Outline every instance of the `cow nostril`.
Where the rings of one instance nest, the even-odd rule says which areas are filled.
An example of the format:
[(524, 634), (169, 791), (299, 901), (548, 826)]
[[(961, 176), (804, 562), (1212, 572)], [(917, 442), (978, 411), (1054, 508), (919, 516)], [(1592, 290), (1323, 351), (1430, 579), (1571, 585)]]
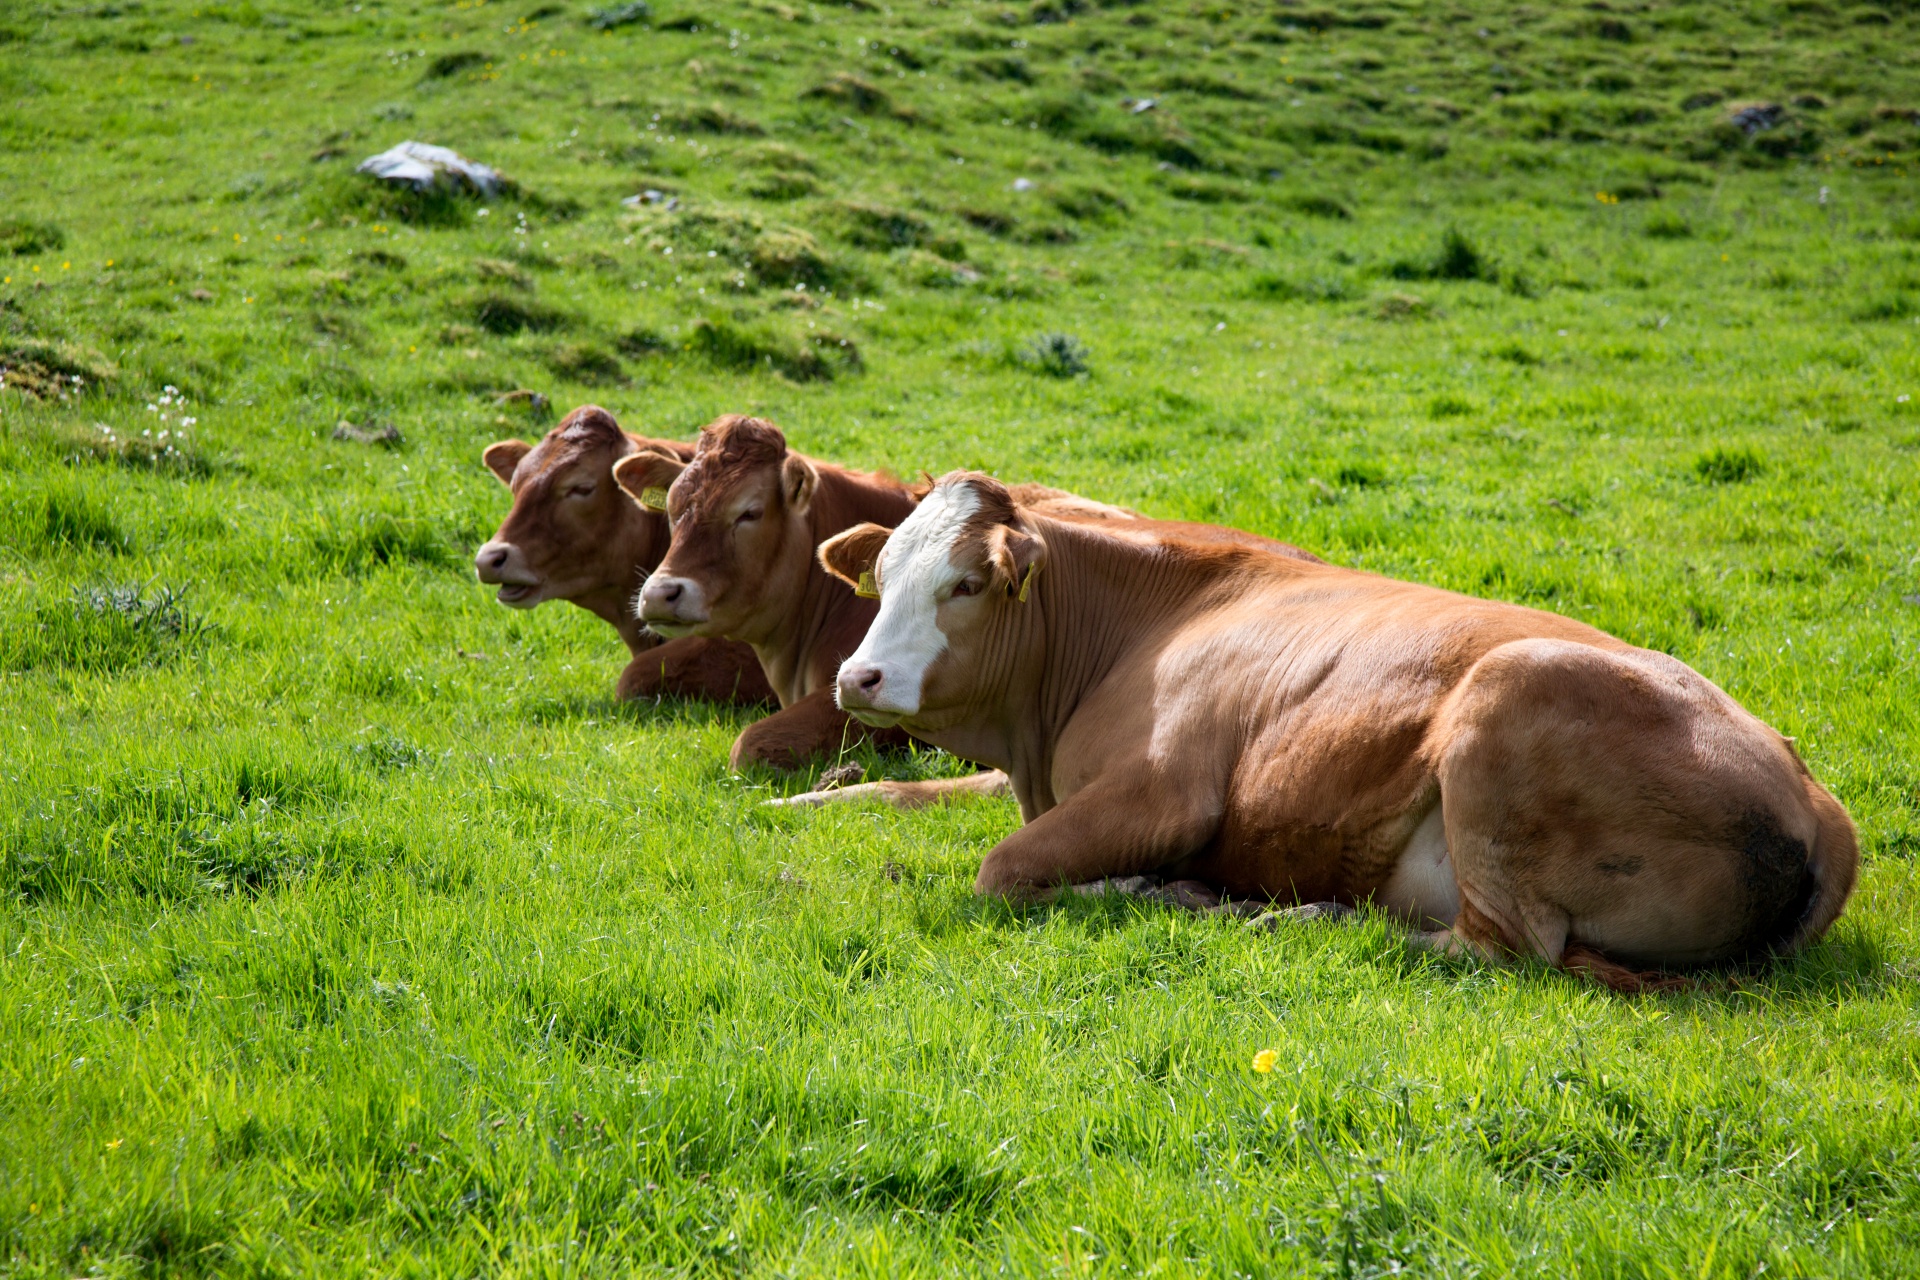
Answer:
[(857, 684), (862, 691), (870, 693), (876, 690), (882, 682), (882, 672), (876, 668), (870, 668), (857, 673)]
[(658, 584), (648, 593), (661, 603), (672, 603), (678, 600), (682, 594), (683, 588), (682, 584), (676, 580), (669, 579)]
[(498, 568), (505, 564), (509, 554), (507, 550), (503, 548), (489, 553), (485, 558), (489, 567)]

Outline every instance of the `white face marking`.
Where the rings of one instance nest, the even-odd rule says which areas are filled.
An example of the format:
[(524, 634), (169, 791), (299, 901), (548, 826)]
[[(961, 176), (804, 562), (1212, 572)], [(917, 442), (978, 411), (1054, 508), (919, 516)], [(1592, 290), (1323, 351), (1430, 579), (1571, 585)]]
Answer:
[(947, 649), (947, 639), (937, 626), (937, 610), (941, 599), (964, 574), (951, 564), (951, 553), (966, 524), (979, 508), (979, 499), (969, 484), (936, 487), (892, 534), (882, 550), (877, 575), (882, 590), (879, 611), (860, 647), (843, 663), (842, 672), (854, 667), (876, 667), (884, 675), (872, 701), (874, 710), (908, 717), (919, 711), (925, 675), (934, 661)]

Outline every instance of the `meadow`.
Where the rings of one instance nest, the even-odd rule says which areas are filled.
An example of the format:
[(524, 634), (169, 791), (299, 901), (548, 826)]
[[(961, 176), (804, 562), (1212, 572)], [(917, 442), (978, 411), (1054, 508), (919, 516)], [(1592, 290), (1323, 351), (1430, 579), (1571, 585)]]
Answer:
[[(1356, 3), (655, 0), (648, 4), (0, 0), (0, 1275), (210, 1275), (1909, 1276), (1920, 1255), (1920, 10), (1908, 0)], [(1110, 899), (1017, 909), (970, 894), (978, 859), (1018, 818), (1010, 800), (917, 812), (763, 809), (820, 774), (728, 776), (724, 752), (751, 710), (611, 698), (625, 653), (604, 624), (563, 604), (512, 613), (473, 581), (470, 558), (508, 506), (479, 451), (587, 401), (637, 431), (686, 436), (723, 411), (771, 416), (808, 453), (905, 475), (974, 466), (1171, 516), (1238, 524), (1358, 567), (1562, 612), (1685, 659), (1787, 735), (1861, 826), (1863, 879), (1848, 915), (1806, 955), (1687, 994), (1627, 1000), (1555, 971), (1420, 957), (1379, 917), (1255, 934), (1239, 923)], [(384, 190), (352, 167), (407, 137), (452, 147), (514, 180), (491, 201)], [(961, 769), (926, 753), (861, 759), (875, 777)]]

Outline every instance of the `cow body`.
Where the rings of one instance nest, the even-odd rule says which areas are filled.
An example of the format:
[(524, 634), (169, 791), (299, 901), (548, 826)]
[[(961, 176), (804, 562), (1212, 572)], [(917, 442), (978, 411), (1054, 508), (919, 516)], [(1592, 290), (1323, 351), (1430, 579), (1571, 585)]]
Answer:
[(1237, 894), (1376, 904), (1422, 929), (1436, 947), (1536, 954), (1632, 987), (1637, 966), (1684, 967), (1791, 949), (1823, 933), (1851, 891), (1858, 856), (1851, 822), (1781, 737), (1684, 664), (1559, 616), (1291, 557), (1193, 525), (1062, 522), (1021, 506), (987, 477), (950, 475), (879, 549), (856, 533), (822, 548), (822, 560), (845, 574), (876, 568), (883, 607), (837, 681), (843, 707), (870, 723), (893, 726), (1009, 774), (1026, 823), (985, 858), (976, 887), (1014, 895), (1149, 871), (1207, 882)]
[(692, 638), (664, 643), (635, 620), (628, 605), (633, 592), (664, 554), (670, 536), (664, 518), (635, 504), (613, 479), (614, 463), (644, 448), (691, 456), (691, 445), (627, 435), (604, 409), (586, 405), (569, 415), (536, 446), (517, 440), (498, 441), (485, 451), (484, 462), (513, 493), (513, 506), (497, 532), (475, 555), (478, 579), (499, 587), (497, 599), (513, 608), (532, 608), (549, 599), (566, 600), (597, 615), (615, 628), (631, 654), (615, 690), (621, 699), (670, 694), (749, 703), (771, 700), (772, 693), (750, 648), (724, 640)]

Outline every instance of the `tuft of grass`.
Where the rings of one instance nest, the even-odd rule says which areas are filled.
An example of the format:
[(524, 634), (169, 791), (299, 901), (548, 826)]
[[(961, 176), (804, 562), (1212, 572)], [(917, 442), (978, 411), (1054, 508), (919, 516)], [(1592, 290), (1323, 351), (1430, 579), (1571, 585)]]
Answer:
[(35, 255), (62, 248), (66, 242), (65, 232), (57, 223), (16, 217), (0, 218), (0, 254), (19, 256)]
[(1642, 225), (1642, 233), (1652, 238), (1674, 240), (1691, 238), (1695, 233), (1690, 221), (1678, 213), (1662, 210), (1650, 214)]
[(651, 6), (644, 0), (629, 0), (625, 3), (588, 9), (585, 20), (587, 25), (594, 30), (609, 31), (645, 22), (651, 18)]
[(546, 363), (553, 372), (562, 377), (586, 384), (604, 386), (621, 382), (626, 377), (621, 363), (613, 353), (591, 342), (564, 343), (547, 353)]
[(782, 335), (766, 326), (746, 326), (723, 318), (709, 317), (695, 323), (684, 346), (693, 355), (720, 369), (742, 372), (762, 370), (778, 374), (796, 382), (826, 381), (835, 377), (837, 355), (841, 370), (858, 368), (857, 349), (845, 341), (822, 333), (805, 340)]
[(525, 332), (545, 333), (566, 328), (571, 322), (570, 317), (562, 311), (530, 299), (499, 293), (484, 293), (471, 298), (464, 303), (461, 309), (479, 328), (493, 334), (510, 335)]
[(37, 400), (71, 400), (113, 388), (120, 370), (95, 350), (72, 342), (29, 339), (11, 341), (0, 336), (0, 389), (9, 389)]
[(858, 202), (840, 202), (833, 208), (843, 227), (842, 236), (850, 243), (863, 248), (887, 250), (917, 246), (929, 237), (931, 228), (926, 219), (908, 211), (883, 205)]
[(1248, 292), (1253, 297), (1277, 301), (1335, 302), (1349, 300), (1355, 296), (1353, 286), (1344, 278), (1334, 275), (1316, 275), (1300, 278), (1269, 272), (1255, 274), (1249, 281)]
[(1057, 332), (1038, 335), (1015, 350), (1014, 359), (1017, 364), (1038, 373), (1057, 378), (1082, 377), (1090, 372), (1089, 351), (1076, 336)]
[(1692, 469), (1696, 477), (1709, 484), (1729, 484), (1746, 482), (1757, 478), (1766, 472), (1764, 458), (1755, 450), (1747, 446), (1733, 447), (1717, 446), (1693, 460)]
[(1389, 265), (1388, 276), (1400, 280), (1495, 281), (1500, 277), (1494, 261), (1457, 227), (1448, 227), (1443, 233), (1440, 244), (1431, 256), (1423, 259), (1401, 259)]
[(1355, 216), (1353, 209), (1347, 202), (1334, 196), (1322, 193), (1300, 193), (1284, 197), (1283, 204), (1288, 208), (1308, 216), (1350, 222)]
[(1853, 318), (1863, 321), (1893, 321), (1908, 320), (1920, 315), (1920, 304), (1911, 293), (1903, 291), (1887, 291), (1870, 298), (1854, 309)]
[(66, 600), (37, 604), (29, 620), (0, 629), (0, 668), (17, 671), (54, 668), (101, 675), (163, 663), (200, 649), (212, 634), (208, 622), (187, 607), (185, 591), (165, 585), (140, 584), (76, 586)]
[(437, 55), (422, 72), (422, 78), (429, 81), (449, 79), (483, 67), (491, 60), (491, 55), (477, 50), (456, 50)]

